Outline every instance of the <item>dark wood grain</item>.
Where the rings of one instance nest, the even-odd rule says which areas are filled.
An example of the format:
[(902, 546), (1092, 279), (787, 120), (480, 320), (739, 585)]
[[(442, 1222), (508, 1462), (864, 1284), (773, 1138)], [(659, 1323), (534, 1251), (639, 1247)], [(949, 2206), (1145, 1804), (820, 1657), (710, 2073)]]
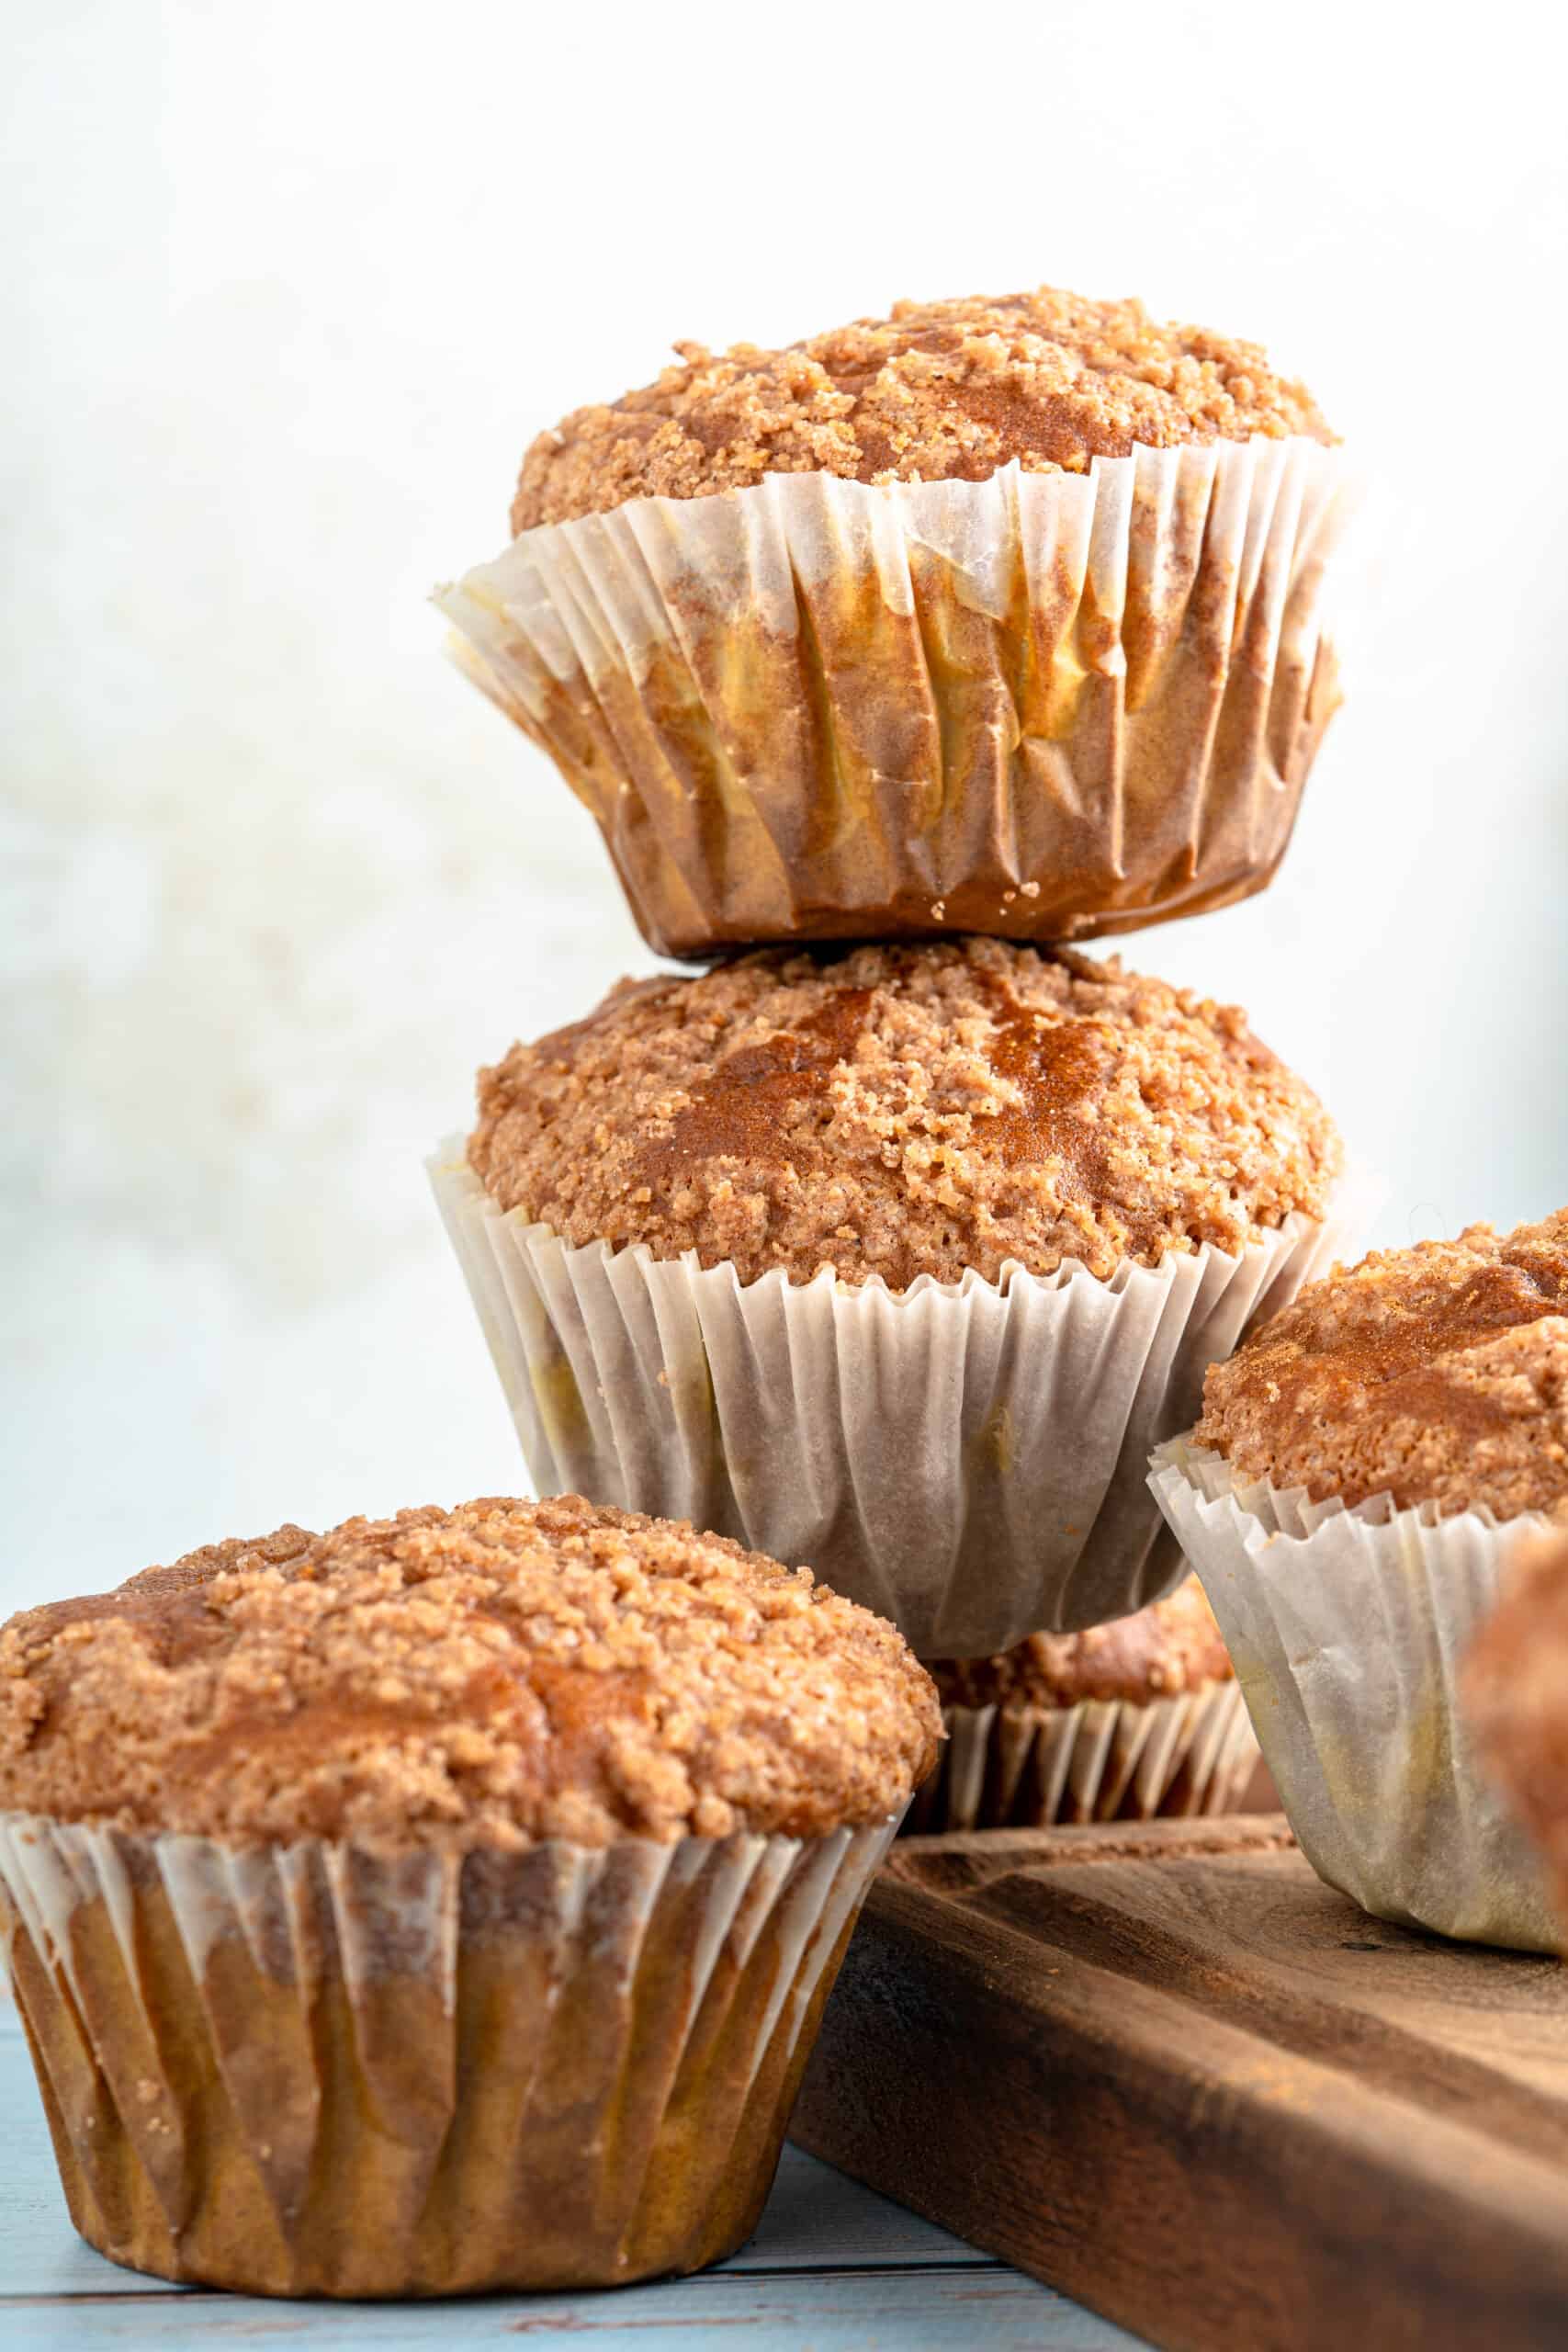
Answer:
[(1568, 1976), (1557, 1961), (1459, 1946), (1373, 1921), (1315, 1879), (1278, 1817), (1036, 1832), (980, 1833), (902, 1840), (874, 1889), (828, 2012), (791, 2134), (808, 2149), (1175, 2352), (1306, 2352), (1348, 2342), (1386, 2352), (1486, 2345), (1489, 2352), (1568, 2345)]

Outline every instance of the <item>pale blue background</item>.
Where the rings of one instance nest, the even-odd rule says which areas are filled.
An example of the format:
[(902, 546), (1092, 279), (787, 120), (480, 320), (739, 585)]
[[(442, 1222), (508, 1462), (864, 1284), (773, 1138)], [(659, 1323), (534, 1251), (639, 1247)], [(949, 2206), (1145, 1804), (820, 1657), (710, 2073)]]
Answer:
[(1568, 838), (1565, 227), (1560, 21), (1511, 5), (1458, 16), (1183, 8), (522, 10), (489, 0), (438, 13), (286, 4), (254, 10), (80, 1), (6, 13), (4, 443), (11, 560), (4, 597), (6, 1100), (1, 1107), (6, 1544), (0, 1604), (98, 1584), (212, 1536), (517, 1485), (511, 1430), (423, 1191), (422, 1151), (464, 1116), (474, 1064), (586, 1006), (619, 970), (646, 965), (589, 825), (547, 767), (443, 665), (428, 588), (498, 547), (524, 441), (569, 406), (648, 379), (672, 337), (784, 339), (912, 295), (1058, 282), (1256, 334), (1310, 378), (1374, 484), (1346, 646), (1349, 690), (1279, 885), (1245, 909), (1135, 940), (1132, 961), (1248, 1003), (1260, 1032), (1312, 1076), (1390, 1188), (1387, 1238), (1538, 1214), (1568, 1197), (1562, 925)]

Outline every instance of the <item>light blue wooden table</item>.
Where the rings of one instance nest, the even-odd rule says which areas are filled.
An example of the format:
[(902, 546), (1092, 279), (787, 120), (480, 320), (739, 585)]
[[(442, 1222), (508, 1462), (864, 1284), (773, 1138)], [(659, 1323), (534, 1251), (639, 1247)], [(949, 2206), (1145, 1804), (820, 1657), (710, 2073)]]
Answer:
[(594, 2352), (654, 2352), (654, 2347), (713, 2346), (713, 2352), (1128, 2352), (1135, 2338), (790, 2147), (757, 2235), (730, 2263), (701, 2276), (596, 2296), (499, 2298), (431, 2304), (354, 2305), (259, 2301), (170, 2287), (109, 2264), (85, 2246), (69, 2223), (32, 2073), (15, 2014), (0, 1992), (0, 2352), (73, 2352), (118, 2345), (151, 2352), (209, 2346), (299, 2346), (302, 2352), (369, 2352), (369, 2347), (440, 2347), (448, 2352), (525, 2342), (531, 2347), (592, 2346)]

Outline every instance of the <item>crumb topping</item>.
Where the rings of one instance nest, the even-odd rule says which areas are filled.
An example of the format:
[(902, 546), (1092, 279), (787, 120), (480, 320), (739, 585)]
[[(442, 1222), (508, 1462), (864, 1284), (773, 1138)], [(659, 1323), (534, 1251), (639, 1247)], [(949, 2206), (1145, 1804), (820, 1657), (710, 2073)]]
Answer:
[(933, 1762), (941, 1719), (931, 1682), (892, 1625), (812, 1580), (723, 1539), (567, 1497), (536, 1504), (499, 1498), (347, 1522), (321, 1536), (290, 1526), (256, 1542), (228, 1541), (132, 1578), (115, 1592), (23, 1611), (0, 1631), (0, 1806), (136, 1830), (281, 1842), (304, 1836), (372, 1845), (514, 1848), (552, 1837), (599, 1847), (628, 1834), (664, 1841), (749, 1831), (809, 1837), (883, 1819), (901, 1806)]
[(773, 352), (744, 343), (719, 356), (687, 341), (653, 385), (576, 411), (534, 441), (525, 458), (511, 518), (513, 532), (611, 509), (640, 496), (696, 497), (756, 483), (767, 474), (818, 471), (866, 483), (956, 479), (981, 481), (1015, 459), (1025, 471), (1086, 471), (1095, 456), (1124, 457), (1135, 447), (1306, 435), (1325, 443), (1334, 439), (1304, 386), (1279, 377), (1259, 347), (1196, 327), (1152, 321), (1138, 300), (1098, 301), (1044, 287), (1013, 296), (896, 303), (889, 318), (863, 320)]
[(1171, 1595), (1140, 1611), (1111, 1623), (1069, 1634), (1036, 1634), (1007, 1651), (987, 1658), (927, 1661), (942, 1703), (974, 1709), (995, 1705), (1006, 1712), (1068, 1708), (1085, 1701), (1144, 1702), (1190, 1692), (1205, 1684), (1232, 1679), (1232, 1664), (1201, 1584), (1190, 1576)]
[(1400, 1252), (1377, 1252), (1307, 1288), (1226, 1363), (1211, 1368), (1195, 1442), (1224, 1454), (1240, 1475), (1354, 1504), (1388, 1492), (1400, 1509), (1433, 1501), (1446, 1513), (1486, 1505), (1501, 1519), (1534, 1510), (1568, 1520), (1568, 1209), (1500, 1238), (1488, 1224), (1471, 1226), (1453, 1241), (1427, 1242)]
[(481, 1075), (468, 1162), (500, 1206), (549, 1225), (569, 1245), (646, 1243), (657, 1259), (694, 1250), (705, 1267), (730, 1261), (745, 1283), (777, 1267), (799, 1282), (829, 1264), (851, 1285), (878, 1275), (896, 1291), (925, 1273), (950, 1282), (970, 1268), (994, 1281), (1009, 1259), (1044, 1275), (1072, 1257), (1103, 1278), (1129, 1257), (1144, 1264), (1211, 1242), (1233, 1254), (1298, 1209), (1320, 1217), (1341, 1162), (1337, 1131), (1312, 1092), (1251, 1035), (1242, 1013), (1100, 961), (986, 938), (808, 953), (770, 949), (695, 977), (623, 983), (586, 1020), (512, 1052)]

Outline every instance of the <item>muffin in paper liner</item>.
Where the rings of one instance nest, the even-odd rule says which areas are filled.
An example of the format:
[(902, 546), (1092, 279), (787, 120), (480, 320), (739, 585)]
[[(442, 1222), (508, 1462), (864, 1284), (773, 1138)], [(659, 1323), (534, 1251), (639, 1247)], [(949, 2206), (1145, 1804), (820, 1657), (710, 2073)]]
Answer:
[(1483, 1773), (1458, 1695), (1465, 1647), (1495, 1602), (1509, 1552), (1520, 1533), (1545, 1524), (1532, 1514), (1501, 1522), (1484, 1507), (1439, 1517), (1431, 1504), (1396, 1510), (1386, 1495), (1353, 1507), (1234, 1476), (1224, 1458), (1179, 1437), (1154, 1453), (1149, 1485), (1208, 1597), (1233, 1660), (1258, 1741), (1297, 1839), (1318, 1874), (1374, 1916), (1456, 1938), (1539, 1951), (1557, 1947), (1539, 1863)]
[(909, 1834), (1008, 1827), (1034, 1827), (1216, 1815), (1238, 1809), (1257, 1763), (1258, 1750), (1238, 1686), (1222, 1681), (1146, 1702), (1087, 1700), (1066, 1708), (943, 1707), (947, 1737), (934, 1771), (916, 1793), (903, 1826)]
[(1328, 1222), (1294, 1214), (1265, 1240), (1232, 1257), (1211, 1245), (1098, 1278), (1073, 1261), (1043, 1278), (1010, 1263), (998, 1282), (918, 1280), (906, 1291), (837, 1283), (829, 1269), (794, 1284), (778, 1269), (741, 1285), (732, 1266), (654, 1258), (645, 1245), (566, 1247), (550, 1227), (500, 1210), (466, 1163), (460, 1138), (431, 1158), (431, 1179), (509, 1403), (536, 1491), (570, 1491), (734, 1535), (787, 1563), (810, 1565), (833, 1589), (889, 1618), (919, 1657), (987, 1656), (1037, 1630), (1081, 1629), (1140, 1609), (1177, 1585), (1185, 1566), (1146, 1489), (1149, 1450), (1195, 1417), (1205, 1370), (1336, 1257), (1360, 1209), (1358, 1192), (1342, 1187)]
[(784, 474), (696, 499), (639, 498), (604, 513), (532, 528), (435, 600), (456, 628), (458, 663), (550, 758), (598, 822), (641, 932), (657, 951), (697, 958), (745, 943), (971, 932), (1053, 942), (1125, 931), (1235, 901), (1266, 886), (1286, 849), (1309, 768), (1340, 694), (1321, 591), (1352, 499), (1339, 450), (1302, 435), (1097, 456), (1087, 474), (1027, 472), (1012, 462), (985, 480), (868, 486), (825, 473)]
[(144, 1837), (14, 1813), (0, 1815), (0, 1928), (74, 2224), (111, 2259), (164, 2277), (264, 2294), (381, 2297), (605, 2285), (707, 2265), (735, 2249), (753, 2229), (768, 2191), (802, 2068), (859, 1906), (897, 1822), (818, 1838), (626, 1838), (600, 1849), (553, 1840), (519, 1851), (381, 1853), (322, 1841), (243, 1848), (188, 1836)]

